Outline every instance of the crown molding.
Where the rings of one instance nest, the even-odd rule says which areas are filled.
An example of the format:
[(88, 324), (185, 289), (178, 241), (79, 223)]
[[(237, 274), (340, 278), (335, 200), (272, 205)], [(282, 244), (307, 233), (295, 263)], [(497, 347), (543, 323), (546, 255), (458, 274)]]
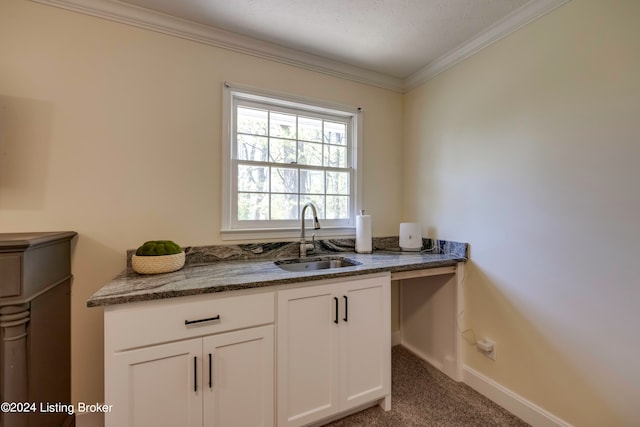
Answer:
[(532, 0), (466, 42), (434, 60), (424, 67), (404, 80), (404, 91), (408, 91), (430, 80), (436, 76), (510, 34), (571, 0)]
[(214, 46), (289, 65), (329, 75), (400, 92), (404, 89), (403, 80), (395, 77), (292, 49), (183, 19), (114, 0), (31, 0), (35, 2), (142, 28)]
[(158, 32), (289, 65), (402, 93), (406, 92), (425, 82), (536, 19), (572, 0), (533, 0), (513, 12), (475, 37), (433, 61), (404, 80), (384, 74), (263, 41), (132, 5), (115, 0), (31, 0), (35, 2)]

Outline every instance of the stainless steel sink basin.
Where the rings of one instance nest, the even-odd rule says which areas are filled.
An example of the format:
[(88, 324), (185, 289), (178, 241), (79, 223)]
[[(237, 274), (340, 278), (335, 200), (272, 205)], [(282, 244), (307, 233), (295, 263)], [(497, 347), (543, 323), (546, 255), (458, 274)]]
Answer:
[(313, 258), (304, 258), (276, 261), (274, 263), (275, 265), (284, 270), (298, 272), (321, 270), (330, 269), (335, 269), (353, 266), (361, 264), (362, 263), (342, 257), (315, 257)]

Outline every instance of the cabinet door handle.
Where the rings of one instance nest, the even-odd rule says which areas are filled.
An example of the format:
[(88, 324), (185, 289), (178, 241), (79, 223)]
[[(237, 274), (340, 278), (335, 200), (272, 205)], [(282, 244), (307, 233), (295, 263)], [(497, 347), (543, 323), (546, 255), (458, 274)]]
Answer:
[(194, 392), (197, 392), (197, 357), (194, 356)]
[(207, 322), (216, 320), (220, 320), (220, 315), (218, 315), (208, 318), (193, 320), (185, 320), (185, 325), (197, 324), (198, 323)]
[(345, 294), (343, 297), (345, 301), (345, 317), (343, 319), (346, 323), (348, 320), (348, 298)]
[(335, 307), (335, 316), (334, 323), (337, 324), (339, 323), (339, 318), (338, 320), (339, 314), (338, 315), (339, 309), (339, 301), (337, 297), (334, 297)]
[(212, 379), (212, 355), (213, 354), (209, 353), (209, 388), (211, 389), (213, 384)]

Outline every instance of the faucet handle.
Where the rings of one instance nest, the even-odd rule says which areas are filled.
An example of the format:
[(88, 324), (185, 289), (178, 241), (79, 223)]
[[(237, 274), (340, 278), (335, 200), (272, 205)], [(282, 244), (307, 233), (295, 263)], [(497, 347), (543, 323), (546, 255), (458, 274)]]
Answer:
[(309, 252), (313, 252), (315, 248), (315, 233), (312, 234), (312, 239), (310, 243), (303, 239), (300, 240), (300, 257), (302, 258), (306, 257), (308, 251)]
[(309, 243), (305, 242), (305, 246), (306, 252), (313, 252), (315, 248), (315, 233), (313, 233), (311, 243)]

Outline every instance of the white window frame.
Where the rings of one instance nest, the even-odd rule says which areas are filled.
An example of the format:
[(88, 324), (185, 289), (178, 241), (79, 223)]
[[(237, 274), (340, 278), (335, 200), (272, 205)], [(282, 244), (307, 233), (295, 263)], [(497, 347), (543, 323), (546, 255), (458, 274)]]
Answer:
[[(349, 159), (351, 172), (350, 187), (349, 218), (342, 220), (320, 220), (321, 229), (316, 231), (317, 236), (321, 238), (355, 236), (355, 216), (361, 207), (362, 183), (362, 108), (347, 106), (334, 103), (258, 89), (232, 84), (225, 82), (223, 88), (222, 181), (222, 213), (221, 236), (223, 240), (235, 240), (277, 238), (294, 238), (300, 236), (300, 219), (294, 220), (237, 221), (237, 162), (235, 158), (235, 115), (237, 103), (255, 102), (274, 106), (283, 109), (289, 109), (298, 114), (310, 113), (320, 116), (329, 116), (345, 118), (350, 121), (350, 146)], [(307, 220), (307, 225), (310, 226), (311, 222)], [(307, 212), (308, 219), (311, 215)]]

